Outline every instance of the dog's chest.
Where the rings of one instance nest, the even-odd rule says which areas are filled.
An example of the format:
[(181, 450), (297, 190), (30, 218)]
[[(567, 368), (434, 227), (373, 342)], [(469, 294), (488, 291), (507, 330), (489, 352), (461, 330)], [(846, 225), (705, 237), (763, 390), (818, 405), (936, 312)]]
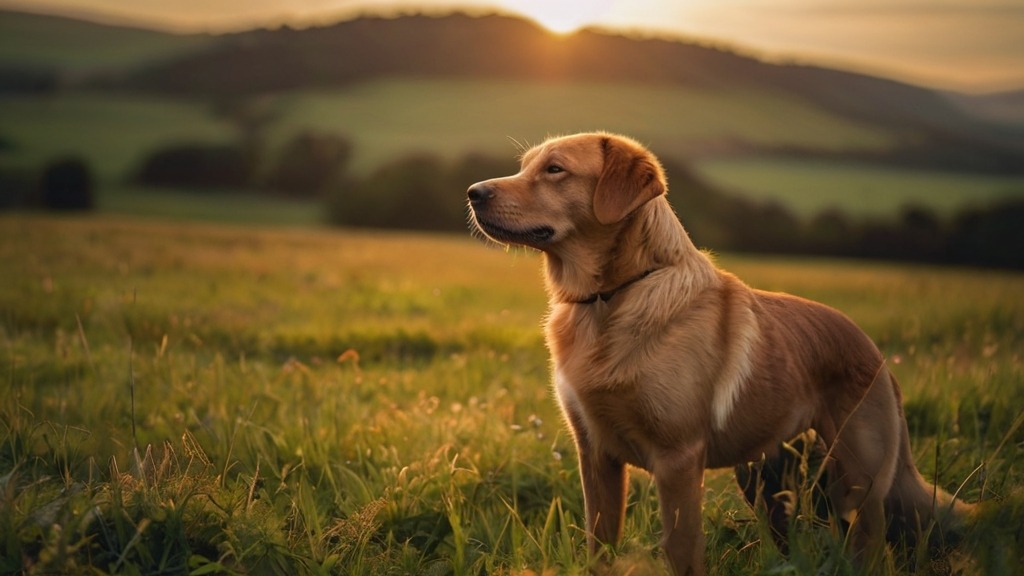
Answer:
[(609, 387), (588, 385), (584, 382), (574, 381), (564, 373), (556, 369), (555, 386), (557, 397), (577, 437), (583, 433), (594, 448), (632, 465), (651, 470), (651, 464), (659, 454), (674, 450), (694, 433), (694, 419), (687, 417), (692, 408), (678, 405), (641, 385)]
[[(648, 336), (638, 338), (621, 330), (608, 330), (608, 318), (595, 313), (580, 314), (578, 310), (554, 310), (548, 326), (548, 343), (554, 359), (554, 385), (559, 401), (578, 438), (582, 432), (599, 450), (646, 469), (658, 453), (672, 450), (696, 437), (704, 419), (702, 389), (689, 376), (685, 358), (689, 355), (670, 351), (669, 341)], [(662, 359), (655, 363), (644, 360), (650, 354)], [(629, 341), (622, 341), (624, 333)]]

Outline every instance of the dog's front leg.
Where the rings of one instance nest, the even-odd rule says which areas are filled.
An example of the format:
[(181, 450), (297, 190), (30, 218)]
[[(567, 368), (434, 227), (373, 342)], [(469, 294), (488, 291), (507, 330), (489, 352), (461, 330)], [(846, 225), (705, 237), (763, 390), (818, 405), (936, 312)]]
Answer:
[(670, 566), (675, 576), (701, 576), (705, 574), (704, 559), (705, 540), (702, 525), (702, 508), (704, 467), (704, 449), (690, 449), (682, 452), (669, 455), (659, 460), (654, 471), (663, 528), (662, 544)]
[(578, 444), (581, 479), (583, 487), (588, 547), (591, 553), (596, 556), (604, 545), (614, 545), (618, 543), (622, 534), (623, 521), (625, 513), (626, 471), (624, 463), (605, 454), (599, 452), (585, 442)]

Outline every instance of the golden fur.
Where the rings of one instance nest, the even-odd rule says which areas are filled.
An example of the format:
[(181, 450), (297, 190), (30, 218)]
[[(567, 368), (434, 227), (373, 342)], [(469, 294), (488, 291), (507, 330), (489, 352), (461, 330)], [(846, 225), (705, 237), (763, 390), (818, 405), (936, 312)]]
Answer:
[[(850, 319), (832, 308), (793, 296), (755, 290), (716, 266), (693, 245), (666, 199), (667, 181), (658, 160), (636, 141), (604, 132), (551, 139), (523, 154), (520, 173), (475, 184), (468, 191), (475, 226), (495, 241), (533, 247), (543, 252), (550, 305), (546, 328), (557, 397), (576, 442), (585, 501), (588, 541), (593, 552), (620, 539), (625, 506), (626, 464), (651, 472), (659, 495), (665, 553), (675, 574), (704, 574), (701, 506), (704, 468), (735, 466), (751, 500), (751, 462), (778, 463), (780, 443), (813, 428), (826, 451), (832, 503), (850, 523), (852, 549), (863, 566), (878, 559), (889, 526), (894, 526), (912, 541), (936, 522), (960, 518), (966, 507), (923, 480), (914, 466), (898, 387), (876, 346)], [(770, 494), (765, 495), (774, 529), (784, 547), (786, 520)]]

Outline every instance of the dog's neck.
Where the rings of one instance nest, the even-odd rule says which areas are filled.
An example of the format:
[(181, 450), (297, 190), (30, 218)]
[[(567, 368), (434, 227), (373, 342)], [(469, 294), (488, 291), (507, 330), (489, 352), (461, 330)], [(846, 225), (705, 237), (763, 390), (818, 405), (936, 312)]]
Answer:
[(553, 302), (589, 304), (599, 301), (607, 301), (626, 288), (644, 279), (653, 272), (666, 267), (685, 267), (700, 282), (711, 283), (715, 277), (714, 267), (707, 258), (692, 242), (666, 199), (661, 197), (647, 203), (619, 224), (617, 234), (601, 234), (591, 238), (584, 236), (568, 240), (562, 246), (545, 253), (547, 289)]

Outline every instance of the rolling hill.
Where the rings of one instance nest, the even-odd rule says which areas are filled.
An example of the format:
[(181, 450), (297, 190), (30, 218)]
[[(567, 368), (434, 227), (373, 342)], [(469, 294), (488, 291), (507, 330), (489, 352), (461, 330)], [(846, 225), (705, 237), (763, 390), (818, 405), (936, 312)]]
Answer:
[[(578, 95), (580, 86), (594, 86), (603, 92), (623, 86), (730, 99), (744, 93), (765, 118), (780, 112), (766, 103), (784, 100), (814, 113), (885, 134), (889, 143), (882, 147), (823, 148), (804, 138), (748, 139), (726, 133), (710, 144), (746, 153), (887, 165), (902, 168), (1009, 175), (1024, 175), (1024, 127), (965, 104), (969, 99), (901, 82), (811, 65), (766, 62), (730, 50), (689, 42), (622, 36), (590, 29), (559, 37), (528, 21), (505, 16), (417, 15), (389, 18), (367, 17), (304, 29), (263, 29), (217, 36), (184, 35), (86, 22), (67, 18), (0, 12), (0, 93), (77, 89), (186, 101), (229, 101), (259, 96), (317, 92), (351, 92), (353, 88), (396, 80), (447, 82), (508, 82), (512, 86), (567, 87), (566, 94)], [(680, 116), (669, 107), (658, 113)]]
[[(1024, 126), (971, 112), (964, 99), (909, 84), (814, 66), (766, 62), (720, 48), (663, 39), (627, 37), (591, 30), (558, 37), (526, 21), (503, 16), (406, 16), (392, 19), (368, 17), (310, 29), (259, 30), (216, 36), (184, 36), (63, 19), (0, 13), (0, 79), (0, 170), (31, 199), (33, 174), (52, 160), (73, 153), (95, 168), (102, 186), (101, 205), (116, 210), (139, 204), (132, 177), (147, 158), (171, 145), (244, 146), (262, 166), (273, 167), (288, 142), (307, 134), (346, 138), (355, 148), (346, 177), (368, 180), (424, 153), (441, 164), (486, 157), (509, 158), (517, 142), (535, 142), (547, 135), (599, 128), (630, 134), (650, 144), (671, 169), (680, 202), (705, 202), (706, 223), (770, 222), (775, 245), (759, 234), (753, 242), (707, 241), (712, 246), (791, 250), (803, 221), (856, 240), (858, 229), (889, 258), (907, 235), (885, 235), (901, 222), (923, 223), (930, 238), (941, 218), (958, 231), (989, 227), (978, 208), (1008, 213), (1002, 224), (1017, 218), (1011, 203), (1024, 189)], [(460, 205), (468, 177), (444, 189), (438, 202)], [(262, 191), (266, 173), (254, 172), (245, 185)], [(690, 173), (725, 193), (699, 192)], [(52, 80), (18, 87), (2, 80), (22, 78)], [(325, 193), (349, 195), (347, 178)], [(398, 199), (417, 192), (403, 188), (389, 192)], [(875, 215), (898, 223), (878, 227)], [(694, 224), (692, 230), (711, 239), (714, 235)], [(1011, 244), (998, 239), (987, 243), (1001, 249)], [(201, 191), (203, 184), (189, 184), (188, 193)], [(855, 216), (836, 218), (837, 208)]]
[(236, 95), (310, 87), (336, 87), (382, 77), (406, 76), (493, 78), (533, 81), (681, 84), (711, 90), (736, 87), (769, 88), (800, 94), (813, 104), (867, 121), (930, 129), (960, 129), (975, 123), (937, 92), (893, 81), (818, 67), (769, 63), (721, 49), (678, 41), (634, 38), (587, 30), (565, 37), (554, 35), (528, 21), (504, 16), (474, 16), (454, 14), (440, 17), (423, 15), (394, 18), (362, 18), (319, 28), (260, 30), (223, 36), (206, 49), (135, 71), (122, 80), (121, 86), (157, 92), (196, 95)]
[[(1009, 174), (1024, 174), (1024, 128), (994, 121), (983, 115), (973, 115), (946, 93), (892, 80), (811, 65), (766, 62), (728, 50), (689, 42), (622, 36), (588, 29), (569, 36), (557, 36), (526, 20), (497, 15), (481, 16), (453, 14), (444, 16), (415, 15), (392, 18), (365, 17), (321, 27), (264, 29), (213, 37), (178, 36), (149, 32), (148, 43), (131, 40), (150, 47), (149, 57), (107, 73), (90, 84), (94, 87), (173, 96), (225, 98), (308, 89), (334, 89), (386, 78), (477, 79), (571, 84), (580, 82), (619, 85), (682, 86), (697, 90), (787, 94), (815, 109), (900, 134), (900, 141), (890, 150), (858, 159), (918, 168)], [(782, 153), (816, 154), (820, 151), (786, 149)], [(122, 36), (130, 31), (115, 29)]]
[(181, 35), (134, 27), (106, 25), (73, 18), (24, 13), (11, 11), (0, 11), (0, 71), (16, 69), (50, 73), (62, 83), (74, 83), (97, 74), (133, 69), (150, 62), (172, 57), (203, 48), (213, 42), (214, 37), (207, 35)]

